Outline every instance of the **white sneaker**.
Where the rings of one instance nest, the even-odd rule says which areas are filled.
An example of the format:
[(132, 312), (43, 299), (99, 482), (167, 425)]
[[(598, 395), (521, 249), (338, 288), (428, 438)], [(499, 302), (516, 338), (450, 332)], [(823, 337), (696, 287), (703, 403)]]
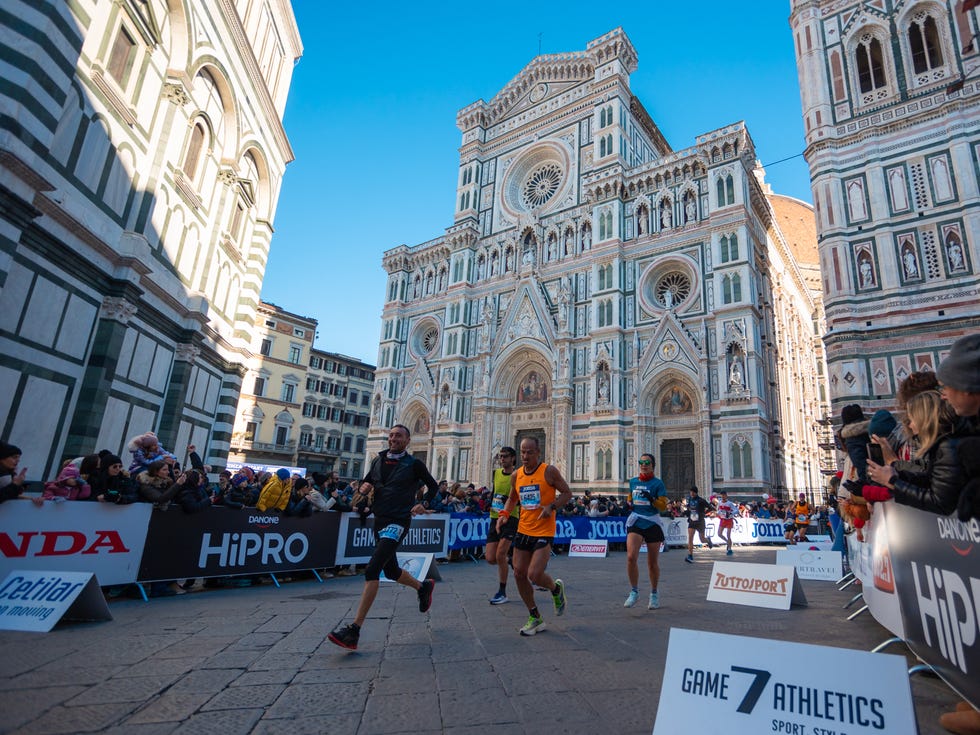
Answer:
[(632, 608), (636, 603), (638, 599), (638, 592), (632, 589), (624, 603), (624, 607), (628, 608)]
[(651, 592), (649, 598), (648, 609), (658, 609), (660, 605), (659, 604), (659, 596), (658, 592)]

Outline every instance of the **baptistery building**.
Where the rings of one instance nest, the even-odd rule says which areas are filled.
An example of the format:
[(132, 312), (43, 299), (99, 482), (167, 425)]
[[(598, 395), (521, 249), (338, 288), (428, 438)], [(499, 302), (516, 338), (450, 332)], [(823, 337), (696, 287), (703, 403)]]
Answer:
[(439, 478), (488, 483), (496, 451), (529, 435), (539, 439), (544, 460), (557, 465), (575, 491), (621, 492), (641, 453), (653, 452), (670, 493), (677, 496), (693, 486), (748, 494), (814, 488), (821, 483), (815, 422), (825, 414), (820, 335), (823, 319), (812, 207), (770, 192), (746, 126), (738, 121), (695, 137), (693, 145), (674, 150), (629, 86), (638, 54), (622, 29), (616, 29), (575, 52), (537, 56), (489, 102), (480, 100), (460, 110), (456, 118), (462, 137), (453, 222), (439, 238), (391, 249), (382, 258), (388, 276), (368, 449), (381, 449), (390, 424), (405, 423), (413, 432), (411, 448)]
[(294, 65), (303, 50), (289, 0), (135, 0), (55, 2), (8, 0), (0, 17), (3, 81), (0, 100), (0, 438), (21, 447), (29, 481), (55, 478), (62, 460), (106, 449), (123, 454), (129, 437), (153, 430), (165, 448), (184, 460), (191, 444), (209, 465), (223, 465), (228, 452), (238, 396), (246, 371), (282, 176), (294, 155), (281, 123)]

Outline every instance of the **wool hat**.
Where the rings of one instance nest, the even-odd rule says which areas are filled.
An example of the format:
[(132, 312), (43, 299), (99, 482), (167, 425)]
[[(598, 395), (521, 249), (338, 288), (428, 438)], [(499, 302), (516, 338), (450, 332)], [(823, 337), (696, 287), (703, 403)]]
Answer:
[(877, 411), (873, 416), (869, 424), (868, 431), (868, 435), (876, 435), (882, 437), (886, 437), (894, 430), (897, 425), (897, 421), (889, 411), (883, 409)]
[(861, 408), (858, 404), (851, 404), (843, 407), (841, 414), (842, 424), (846, 425), (864, 420), (865, 417)]
[(100, 468), (107, 469), (111, 466), (115, 464), (122, 464), (122, 460), (117, 456), (110, 453), (101, 457), (100, 464)]
[(305, 478), (301, 477), (296, 480), (294, 484), (294, 490), (298, 491), (309, 485), (309, 482)]
[(973, 334), (961, 338), (954, 342), (947, 357), (938, 367), (937, 376), (942, 384), (951, 387), (956, 390), (972, 393), (980, 393), (980, 334)]
[(285, 481), (289, 479), (290, 475), (289, 471), (285, 468), (281, 468), (276, 471), (276, 475), (280, 480)]
[(4, 443), (0, 443), (0, 459), (5, 459), (14, 456), (22, 455), (22, 451), (15, 445)]

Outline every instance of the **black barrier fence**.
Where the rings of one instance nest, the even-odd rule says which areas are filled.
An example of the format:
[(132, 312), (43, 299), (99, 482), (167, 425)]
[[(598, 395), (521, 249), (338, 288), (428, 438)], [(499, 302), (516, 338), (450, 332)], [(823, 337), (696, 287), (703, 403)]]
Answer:
[(300, 518), (261, 513), (252, 509), (241, 511), (228, 511), (213, 509), (208, 512), (188, 515), (180, 512), (154, 512), (150, 519), (137, 580), (141, 582), (197, 577), (212, 577), (251, 574), (273, 574), (335, 566), (341, 516), (336, 513), (318, 513), (306, 518)]

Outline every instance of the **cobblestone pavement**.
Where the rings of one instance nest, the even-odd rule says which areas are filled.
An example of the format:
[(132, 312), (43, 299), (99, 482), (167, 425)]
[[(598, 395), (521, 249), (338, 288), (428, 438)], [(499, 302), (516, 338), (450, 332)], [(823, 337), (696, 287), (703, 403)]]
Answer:
[[(565, 616), (556, 619), (547, 593), (538, 593), (548, 630), (528, 639), (517, 634), (527, 615), (510, 581), (511, 604), (490, 606), (487, 599), (496, 590), (495, 571), (484, 563), (441, 564), (431, 612), (420, 615), (414, 591), (384, 583), (355, 653), (342, 650), (324, 639), (339, 621), (349, 622), (363, 583), (358, 577), (209, 591), (149, 601), (124, 600), (111, 603), (113, 622), (61, 625), (48, 635), (0, 631), (0, 732), (25, 734), (94, 732), (143, 734), (188, 733), (388, 734), (652, 733), (671, 626), (868, 650), (889, 636), (867, 613), (848, 623), (841, 607), (854, 593), (826, 582), (803, 581), (809, 606), (784, 612), (705, 602), (712, 560), (727, 560), (718, 550), (697, 552), (695, 565), (685, 564), (681, 549), (662, 556), (661, 610), (648, 611), (641, 558), (641, 604), (625, 610), (625, 554), (616, 551), (607, 559), (553, 558), (548, 570), (566, 582), (569, 603)], [(952, 709), (957, 697), (937, 679), (914, 677), (912, 686), (921, 735), (945, 732), (936, 724), (939, 713)], [(774, 549), (738, 548), (733, 561), (774, 562)], [(712, 731), (709, 722), (700, 722), (693, 730), (702, 734)]]

